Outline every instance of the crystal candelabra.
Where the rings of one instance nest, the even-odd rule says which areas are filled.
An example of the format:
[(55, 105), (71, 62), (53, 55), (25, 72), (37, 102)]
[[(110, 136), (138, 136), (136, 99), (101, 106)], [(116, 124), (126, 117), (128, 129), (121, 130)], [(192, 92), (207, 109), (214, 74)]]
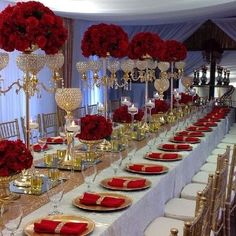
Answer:
[[(24, 74), (23, 78), (19, 79), (12, 83), (9, 87), (5, 88), (0, 87), (0, 95), (2, 94), (4, 95), (11, 90), (15, 85), (16, 89), (16, 93), (18, 94), (20, 90), (23, 90), (25, 94), (26, 106), (26, 144), (29, 149), (30, 145), (30, 109), (29, 105), (30, 98), (37, 93), (40, 97), (40, 90), (43, 89), (49, 92), (53, 93), (57, 87), (59, 81), (63, 81), (59, 74), (58, 70), (61, 68), (64, 62), (64, 56), (60, 53), (53, 55), (35, 54), (33, 50), (26, 53), (22, 53), (17, 57), (16, 62), (18, 67)], [(42, 68), (43, 68), (45, 64), (52, 70), (54, 76), (52, 78), (53, 84), (49, 88), (37, 78), (37, 75)], [(9, 58), (7, 53), (0, 53), (0, 71), (8, 65)]]

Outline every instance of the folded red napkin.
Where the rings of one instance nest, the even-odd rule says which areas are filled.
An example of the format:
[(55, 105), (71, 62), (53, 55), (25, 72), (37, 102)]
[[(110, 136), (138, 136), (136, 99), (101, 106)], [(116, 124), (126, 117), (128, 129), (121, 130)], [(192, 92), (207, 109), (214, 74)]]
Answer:
[(177, 135), (180, 136), (185, 136), (196, 137), (200, 137), (205, 135), (201, 132), (199, 131), (187, 132), (189, 131), (180, 131), (182, 132), (178, 132)]
[(201, 127), (191, 126), (187, 128), (187, 131), (204, 131), (202, 132), (206, 131), (210, 131), (211, 129), (208, 127), (202, 127), (204, 126)]
[(198, 142), (201, 140), (198, 138), (194, 137), (190, 137), (178, 136), (174, 136), (173, 139), (174, 141), (185, 142)]
[(219, 122), (220, 120), (221, 119), (213, 118), (207, 117), (209, 118), (203, 118), (198, 120), (198, 122)]
[[(38, 152), (42, 151), (40, 145), (38, 144), (34, 144), (33, 146), (33, 150), (34, 152)], [(48, 148), (47, 144), (45, 144), (43, 148), (43, 150), (47, 150)]]
[(169, 154), (165, 153), (150, 153), (147, 155), (151, 158), (158, 159), (170, 160), (168, 159), (176, 159), (180, 156), (178, 154), (174, 153), (167, 153)]
[(146, 182), (146, 180), (144, 179), (136, 179), (132, 180), (119, 178), (111, 178), (113, 179), (108, 182), (108, 185), (115, 187), (122, 187), (133, 188), (137, 188), (144, 187)]
[(150, 172), (159, 172), (163, 171), (163, 166), (155, 165), (151, 166), (138, 164), (132, 164), (134, 165), (130, 165), (129, 168), (129, 169), (135, 171)]
[(123, 198), (114, 197), (110, 196), (101, 196), (98, 194), (88, 193), (86, 192), (80, 199), (80, 203), (84, 204), (85, 205), (98, 205), (106, 207), (120, 207), (125, 201), (125, 199)]
[(172, 150), (187, 150), (191, 148), (192, 147), (188, 144), (164, 144), (163, 143), (162, 148)]
[(66, 222), (65, 222), (49, 220), (40, 220), (42, 221), (38, 223), (34, 223), (34, 231), (37, 233), (60, 234), (67, 235), (79, 235), (83, 233), (87, 228), (87, 223)]
[(63, 137), (62, 139), (59, 135), (59, 137), (49, 137), (47, 138), (47, 142), (50, 143), (62, 144), (64, 140), (63, 141)]
[(199, 126), (207, 126), (212, 127), (213, 126), (217, 126), (217, 123), (213, 122), (197, 122), (192, 125)]

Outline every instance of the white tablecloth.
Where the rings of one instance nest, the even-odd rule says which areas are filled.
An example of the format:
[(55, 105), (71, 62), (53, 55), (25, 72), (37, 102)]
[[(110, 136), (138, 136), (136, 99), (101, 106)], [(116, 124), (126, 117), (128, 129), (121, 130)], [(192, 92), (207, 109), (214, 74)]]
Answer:
[[(144, 230), (151, 221), (158, 216), (162, 216), (165, 203), (170, 199), (179, 195), (183, 186), (190, 182), (193, 175), (197, 172), (208, 156), (228, 131), (230, 126), (234, 120), (234, 111), (232, 110), (226, 119), (222, 120), (218, 125), (219, 126), (213, 128), (213, 132), (206, 133), (206, 136), (202, 138), (201, 143), (193, 145), (193, 151), (189, 152), (180, 152), (184, 158), (180, 161), (169, 163), (161, 163), (169, 167), (169, 173), (161, 175), (144, 176), (152, 182), (152, 187), (144, 191), (124, 192), (117, 192), (120, 193), (125, 194), (133, 199), (132, 205), (127, 209), (121, 211), (109, 213), (94, 213), (81, 210), (72, 205), (72, 200), (83, 193), (86, 188), (84, 184), (73, 190), (65, 194), (60, 207), (64, 214), (77, 214), (88, 217), (95, 221), (96, 225), (92, 235), (113, 236), (142, 236)], [(30, 221), (43, 216), (47, 215), (51, 206), (47, 204), (28, 215), (22, 220), (21, 228)], [(99, 182), (103, 179), (113, 175), (113, 170), (109, 168), (104, 170), (97, 176), (96, 181), (93, 187), (94, 192), (95, 191), (101, 192), (108, 191), (99, 186)], [(146, 146), (137, 152), (134, 162), (160, 163), (143, 159), (143, 157), (147, 150)], [(133, 176), (135, 175), (122, 170), (117, 174), (124, 176)]]

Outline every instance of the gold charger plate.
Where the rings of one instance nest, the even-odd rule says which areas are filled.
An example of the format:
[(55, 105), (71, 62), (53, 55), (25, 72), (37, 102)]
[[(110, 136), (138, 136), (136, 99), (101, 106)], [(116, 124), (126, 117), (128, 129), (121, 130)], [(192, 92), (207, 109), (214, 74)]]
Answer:
[(161, 144), (160, 146), (159, 144), (158, 149), (165, 151), (175, 152), (188, 151), (192, 151), (192, 147), (191, 146), (187, 149), (175, 149), (163, 148)]
[(84, 234), (73, 235), (76, 236), (84, 236), (89, 234), (94, 230), (95, 224), (91, 219), (77, 215), (54, 215), (52, 216), (46, 216), (35, 220), (27, 224), (24, 228), (24, 234), (28, 236), (45, 236), (60, 235), (58, 234), (39, 233), (34, 232), (34, 223), (39, 222), (43, 219), (68, 222), (67, 221), (79, 223), (88, 223), (87, 230), (82, 233)]
[[(196, 144), (201, 142), (201, 140), (200, 139), (195, 141), (187, 141), (185, 140), (181, 141), (177, 141), (173, 139), (175, 138), (170, 138), (169, 141), (175, 143), (185, 143)], [(193, 138), (192, 136), (191, 138)]]
[(121, 206), (117, 207), (106, 207), (98, 205), (85, 205), (81, 203), (80, 204), (80, 200), (81, 196), (77, 197), (72, 201), (73, 205), (81, 209), (90, 211), (105, 212), (115, 211), (123, 209), (128, 207), (132, 204), (132, 200), (130, 197), (120, 194), (116, 193), (112, 193), (108, 192), (107, 193), (103, 192), (104, 193), (96, 193), (103, 197), (109, 196), (108, 197), (124, 198), (125, 200), (125, 201)]
[[(179, 156), (177, 158), (169, 159), (170, 158), (166, 159), (163, 157), (159, 158), (155, 158), (149, 157), (149, 153), (148, 153), (143, 157), (146, 159), (157, 161), (169, 162), (182, 160), (182, 155), (178, 153), (175, 153)], [(167, 153), (163, 153), (163, 155), (169, 154)], [(171, 154), (173, 154), (172, 152)]]
[[(136, 163), (132, 164), (128, 164), (125, 169), (128, 171), (133, 173), (146, 174), (150, 175), (161, 174), (168, 172), (169, 168), (165, 166), (161, 165), (152, 164), (148, 163)], [(128, 167), (132, 165), (145, 165), (145, 167), (146, 167), (162, 166), (164, 168), (162, 169), (164, 170), (155, 172), (139, 171), (133, 170)]]
[[(123, 176), (113, 176), (115, 177), (107, 178), (105, 179), (100, 182), (100, 185), (104, 187), (105, 188), (112, 190), (131, 191), (133, 191), (146, 189), (150, 187), (151, 185), (151, 181), (148, 180), (144, 178), (139, 177)], [(142, 187), (134, 188), (130, 188), (123, 186), (125, 187), (120, 187), (110, 186), (108, 183), (109, 181), (113, 179), (114, 178), (119, 178), (127, 180), (131, 181), (129, 180), (145, 179), (146, 181), (144, 186)]]

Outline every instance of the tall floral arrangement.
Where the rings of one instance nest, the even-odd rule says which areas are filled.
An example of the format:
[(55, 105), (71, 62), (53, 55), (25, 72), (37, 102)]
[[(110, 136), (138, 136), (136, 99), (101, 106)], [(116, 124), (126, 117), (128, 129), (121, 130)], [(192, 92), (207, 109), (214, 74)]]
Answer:
[(159, 58), (159, 54), (161, 53), (162, 47), (162, 41), (158, 34), (147, 32), (140, 32), (133, 37), (129, 45), (129, 50), (128, 54), (129, 58), (134, 59), (142, 59), (146, 56), (149, 56), (155, 59)]
[(30, 168), (32, 164), (33, 160), (30, 150), (27, 149), (24, 143), (20, 140), (15, 141), (5, 140), (1, 140), (0, 143), (0, 176), (3, 177), (10, 176), (21, 172), (22, 170)]
[(102, 24), (94, 25), (90, 26), (84, 34), (81, 44), (82, 54), (86, 57), (88, 57), (92, 55), (96, 55), (99, 57), (105, 57), (109, 55), (116, 58), (121, 58), (127, 55), (128, 45), (128, 36), (126, 32), (119, 26), (112, 24), (108, 24), (100, 23)]
[(67, 30), (63, 25), (63, 22), (61, 17), (55, 15), (50, 9), (39, 2), (33, 1), (29, 1), (27, 2), (19, 2), (15, 5), (6, 7), (0, 14), (0, 48), (10, 52), (16, 50), (24, 52), (34, 47), (38, 47), (43, 50), (47, 54), (54, 54), (58, 52), (66, 41), (68, 35)]
[[(113, 120), (114, 122), (125, 123), (131, 123), (132, 119), (131, 114), (128, 113), (128, 106), (124, 105), (125, 106), (122, 106), (116, 109), (113, 114)], [(144, 115), (144, 112), (140, 109), (139, 109), (137, 114), (134, 116), (134, 120), (139, 121), (141, 121)]]
[(83, 140), (98, 140), (102, 139), (107, 138), (111, 135), (112, 131), (112, 125), (111, 121), (106, 119), (105, 117), (98, 115), (86, 115), (86, 116), (81, 118), (81, 131), (78, 137)]
[(164, 112), (164, 113), (168, 111), (170, 107), (170, 105), (164, 100), (156, 99), (155, 102), (155, 106), (151, 111), (152, 114), (157, 114), (159, 112)]
[[(190, 104), (197, 99), (198, 99), (198, 95), (197, 94), (194, 96), (189, 95), (191, 94), (185, 93), (180, 93), (181, 97), (180, 101), (179, 99), (179, 104), (186, 104), (186, 105)], [(176, 100), (175, 101), (176, 103)]]
[(160, 52), (159, 57), (160, 61), (166, 61), (170, 62), (181, 61), (185, 59), (187, 55), (187, 50), (184, 44), (175, 40), (165, 40), (162, 45), (162, 49)]

